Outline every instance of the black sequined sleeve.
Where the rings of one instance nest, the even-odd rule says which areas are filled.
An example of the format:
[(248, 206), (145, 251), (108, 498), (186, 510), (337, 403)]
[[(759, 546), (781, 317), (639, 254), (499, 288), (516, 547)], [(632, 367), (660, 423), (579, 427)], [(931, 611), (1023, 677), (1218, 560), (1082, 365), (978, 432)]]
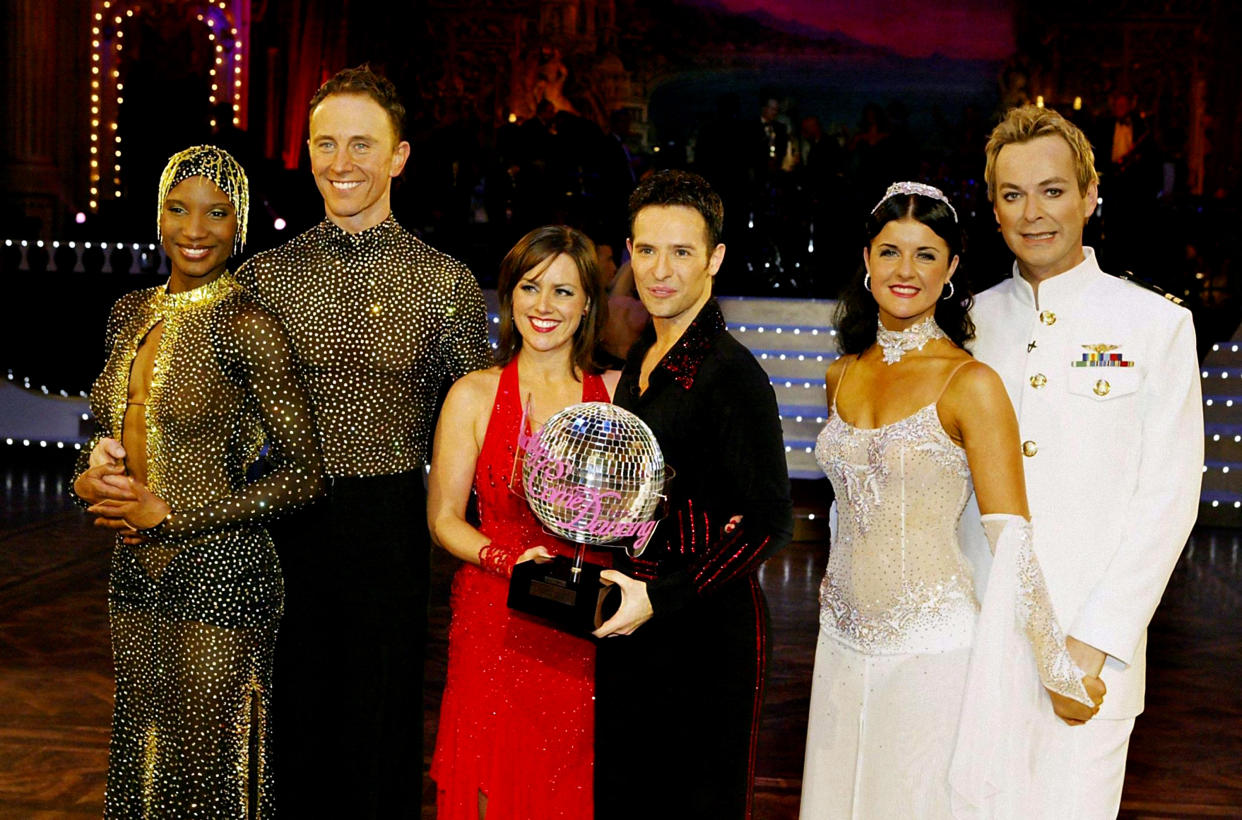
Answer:
[(174, 511), (168, 520), (156, 528), (155, 536), (178, 539), (246, 522), (260, 521), (321, 494), (325, 486), (322, 457), (306, 393), (295, 376), (288, 337), (277, 319), (249, 298), (221, 311), (217, 328), (216, 353), (229, 377), (243, 384), (258, 408), (274, 470), (230, 495), (198, 509)]
[(671, 527), (669, 548), (686, 556), (686, 568), (652, 580), (647, 587), (653, 610), (658, 614), (676, 611), (757, 569), (761, 563), (788, 543), (792, 535), (792, 503), (778, 408), (768, 378), (749, 354), (729, 361), (706, 364), (693, 389), (706, 391), (694, 404), (703, 409), (706, 422), (699, 432), (704, 483), (678, 503), (662, 526)]
[(481, 290), (476, 279), (466, 266), (459, 265), (453, 284), (454, 295), (451, 304), (451, 313), (443, 327), (439, 345), (444, 378), (449, 385), (467, 373), (490, 367), (495, 363), (487, 335), (487, 314)]

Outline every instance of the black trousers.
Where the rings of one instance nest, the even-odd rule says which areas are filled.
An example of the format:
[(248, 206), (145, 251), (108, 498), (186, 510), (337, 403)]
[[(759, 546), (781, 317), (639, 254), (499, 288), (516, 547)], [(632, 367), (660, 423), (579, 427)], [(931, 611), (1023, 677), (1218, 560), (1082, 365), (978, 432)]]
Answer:
[(277, 640), (273, 697), (275, 776), (279, 813), (285, 817), (398, 818), (419, 816), (422, 785), (422, 692), (430, 541), (425, 519), (425, 494), (420, 471), (393, 475), (332, 478), (327, 497), (273, 529), (285, 579), (285, 610)]
[(753, 793), (755, 741), (769, 651), (767, 606), (756, 579), (750, 575), (689, 610), (652, 619), (632, 635), (600, 640), (597, 652), (595, 752), (595, 820), (741, 820), (750, 817)]

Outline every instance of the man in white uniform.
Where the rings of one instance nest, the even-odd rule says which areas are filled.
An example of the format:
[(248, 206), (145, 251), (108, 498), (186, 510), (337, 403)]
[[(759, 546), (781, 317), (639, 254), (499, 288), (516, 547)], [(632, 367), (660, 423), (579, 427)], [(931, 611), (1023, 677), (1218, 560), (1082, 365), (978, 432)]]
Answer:
[(1101, 676), (1108, 691), (1099, 715), (1085, 724), (1065, 726), (1067, 759), (1049, 763), (1064, 772), (1067, 807), (1057, 818), (1115, 818), (1119, 807), (1130, 731), (1144, 704), (1146, 630), (1193, 525), (1197, 511), (1203, 461), (1203, 421), (1194, 329), (1190, 313), (1156, 292), (1101, 272), (1092, 249), (1082, 247), (1083, 226), (1096, 207), (1098, 177), (1090, 144), (1080, 130), (1052, 110), (1029, 106), (1011, 110), (989, 139), (985, 175), (997, 222), (1016, 260), (1011, 278), (978, 296), (973, 313), (978, 331), (973, 353), (1001, 374), (1018, 416), (1036, 551), (1071, 654), (1084, 673)]

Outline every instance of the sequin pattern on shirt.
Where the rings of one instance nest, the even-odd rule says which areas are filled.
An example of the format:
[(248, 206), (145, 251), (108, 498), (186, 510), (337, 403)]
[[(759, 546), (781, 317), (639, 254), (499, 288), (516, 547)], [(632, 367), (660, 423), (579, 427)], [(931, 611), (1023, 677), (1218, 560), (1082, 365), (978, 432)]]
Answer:
[(940, 424), (934, 403), (897, 422), (874, 429), (853, 428), (834, 412), (818, 437), (815, 453), (818, 463), (831, 480), (837, 498), (838, 514), (827, 569), (820, 589), (821, 625), (841, 641), (861, 651), (876, 654), (937, 651), (969, 645), (978, 606), (973, 589), (972, 572), (958, 545), (955, 527), (971, 491), (970, 475), (964, 451), (950, 440)]
[[(108, 324), (108, 359), (90, 394), (99, 432), (82, 453), (77, 471), (86, 470), (90, 449), (104, 436), (121, 439), (132, 364), (140, 342), (156, 324), (163, 323), (145, 409), (148, 485), (173, 508), (173, 516), (143, 546), (116, 545), (108, 586), (116, 685), (105, 807), (106, 817), (236, 818), (269, 815), (274, 808), (268, 737), (273, 648), (284, 596), (279, 561), (261, 520), (309, 499), (323, 490), (322, 463), (306, 398), (294, 375), (287, 339), (279, 324), (227, 275), (186, 293), (167, 294), (162, 287), (133, 292), (116, 302)], [(246, 470), (264, 440), (270, 445), (274, 471), (253, 483), (246, 482)]]
[(468, 372), (492, 365), (482, 293), (471, 272), (463, 264), (432, 248), (403, 229), (390, 214), (383, 223), (353, 235), (326, 220), (280, 247), (254, 257), (237, 276), (287, 326), (298, 361), (299, 375), (309, 391), (324, 450), (327, 472), (332, 475), (381, 475), (420, 469), (428, 456), (433, 417), (441, 388)]

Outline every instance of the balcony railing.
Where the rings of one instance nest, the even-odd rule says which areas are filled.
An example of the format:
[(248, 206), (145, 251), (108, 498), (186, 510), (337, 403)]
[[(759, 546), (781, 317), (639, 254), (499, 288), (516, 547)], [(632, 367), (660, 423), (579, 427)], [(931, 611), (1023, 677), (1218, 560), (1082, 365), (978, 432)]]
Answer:
[(159, 243), (118, 243), (83, 241), (54, 241), (5, 239), (0, 250), (0, 269), (5, 271), (98, 273), (153, 274), (167, 269), (166, 255)]

